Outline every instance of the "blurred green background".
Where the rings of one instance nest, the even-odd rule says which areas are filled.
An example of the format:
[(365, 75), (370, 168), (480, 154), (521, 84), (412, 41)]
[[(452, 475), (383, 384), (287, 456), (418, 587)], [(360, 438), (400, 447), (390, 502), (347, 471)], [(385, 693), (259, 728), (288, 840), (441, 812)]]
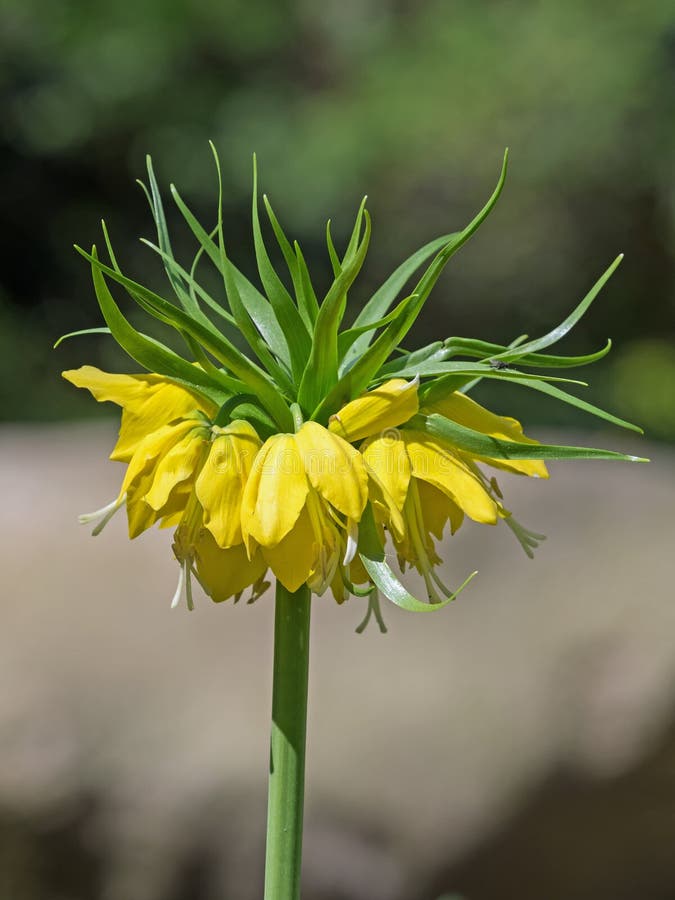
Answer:
[[(85, 361), (136, 368), (118, 357), (108, 338), (83, 339), (50, 353), (51, 343), (65, 331), (100, 324), (87, 267), (71, 246), (100, 241), (99, 218), (105, 217), (125, 268), (158, 286), (161, 276), (157, 261), (137, 240), (153, 234), (149, 210), (134, 180), (144, 176), (144, 155), (151, 152), (162, 184), (174, 181), (207, 220), (213, 215), (215, 179), (207, 139), (220, 149), (225, 173), (228, 251), (249, 272), (253, 271), (250, 226), (251, 153), (258, 152), (262, 184), (290, 232), (298, 238), (320, 285), (328, 278), (322, 229), (330, 216), (337, 237), (347, 232), (360, 197), (367, 192), (375, 226), (370, 260), (352, 300), (356, 306), (405, 255), (434, 236), (463, 226), (489, 195), (498, 174), (503, 147), (512, 149), (508, 187), (489, 221), (449, 267), (408, 345), (449, 333), (506, 341), (523, 332), (535, 335), (565, 314), (621, 250), (627, 258), (567, 347), (571, 352), (595, 349), (611, 335), (616, 351), (592, 375), (592, 395), (643, 424), (653, 437), (675, 439), (675, 284), (673, 152), (675, 148), (675, 16), (668, 0), (601, 2), (415, 2), (411, 0), (236, 2), (153, 0), (105, 4), (68, 0), (4, 0), (0, 7), (0, 88), (3, 112), (0, 139), (0, 387), (5, 420), (37, 420), (98, 414), (94, 404), (55, 377), (59, 370)], [(543, 406), (520, 393), (517, 407), (528, 419), (560, 424), (578, 421), (576, 413)], [(185, 233), (177, 248), (189, 259), (195, 250)]]

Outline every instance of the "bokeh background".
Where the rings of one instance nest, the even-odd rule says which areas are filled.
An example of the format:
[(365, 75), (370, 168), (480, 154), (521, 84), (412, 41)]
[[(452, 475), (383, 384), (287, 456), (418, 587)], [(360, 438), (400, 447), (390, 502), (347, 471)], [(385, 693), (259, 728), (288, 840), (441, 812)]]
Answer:
[[(612, 336), (614, 353), (592, 370), (588, 396), (646, 427), (643, 443), (521, 393), (483, 388), (483, 401), (519, 417), (537, 434), (652, 455), (650, 467), (591, 462), (558, 464), (547, 485), (509, 484), (509, 502), (528, 524), (550, 535), (533, 563), (502, 533), (466, 527), (445, 551), (452, 574), (482, 571), (469, 596), (431, 622), (390, 611), (388, 635), (352, 635), (363, 611), (316, 603), (305, 878), (307, 900), (539, 899), (670, 900), (675, 894), (675, 616), (672, 609), (675, 404), (675, 14), (668, 0), (497, 2), (387, 0), (279, 2), (4, 0), (0, 5), (0, 418), (3, 626), (0, 638), (0, 896), (20, 900), (205, 900), (260, 897), (269, 701), (271, 606), (267, 599), (248, 609), (201, 606), (194, 614), (167, 612), (174, 574), (164, 534), (129, 545), (118, 521), (95, 543), (74, 524), (76, 514), (113, 497), (120, 473), (105, 459), (115, 432), (112, 414), (60, 380), (58, 371), (87, 362), (133, 372), (106, 336), (86, 337), (49, 349), (61, 333), (100, 324), (87, 266), (71, 248), (101, 241), (99, 219), (105, 217), (124, 269), (159, 288), (162, 268), (137, 238), (154, 236), (146, 201), (136, 184), (150, 152), (161, 183), (174, 182), (206, 221), (214, 216), (215, 175), (207, 140), (216, 142), (224, 169), (227, 249), (249, 275), (255, 273), (250, 235), (251, 153), (257, 151), (262, 183), (289, 232), (299, 239), (319, 286), (330, 278), (322, 233), (329, 216), (338, 242), (346, 238), (361, 196), (367, 192), (375, 226), (370, 258), (352, 301), (355, 308), (398, 262), (427, 240), (465, 225), (493, 189), (505, 145), (512, 155), (507, 187), (489, 221), (448, 267), (408, 345), (451, 334), (507, 342), (523, 331), (535, 336), (568, 313), (619, 251), (627, 258), (565, 347), (572, 353), (594, 350)], [(173, 214), (176, 255), (190, 260), (195, 248)]]

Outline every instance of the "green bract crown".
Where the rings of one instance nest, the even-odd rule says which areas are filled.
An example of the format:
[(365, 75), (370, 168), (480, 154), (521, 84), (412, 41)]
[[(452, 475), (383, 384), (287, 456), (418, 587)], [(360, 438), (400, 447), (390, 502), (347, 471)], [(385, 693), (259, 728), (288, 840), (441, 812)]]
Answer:
[[(348, 294), (365, 261), (371, 235), (371, 219), (362, 201), (346, 251), (341, 256), (334, 245), (328, 222), (325, 239), (335, 279), (320, 303), (299, 244), (288, 239), (266, 196), (262, 196), (265, 210), (288, 270), (289, 288), (272, 265), (261, 229), (255, 159), (252, 213), (255, 252), (262, 289), (253, 284), (227, 255), (222, 220), (222, 182), (218, 154), (212, 144), (219, 185), (216, 226), (203, 227), (172, 184), (171, 195), (199, 245), (191, 265), (184, 267), (174, 258), (161, 196), (149, 156), (147, 162), (149, 188), (144, 185), (157, 230), (157, 243), (142, 241), (160, 256), (177, 304), (126, 276), (118, 265), (104, 222), (103, 233), (111, 263), (102, 262), (94, 245), (90, 253), (75, 247), (91, 264), (95, 291), (107, 328), (88, 329), (68, 334), (109, 333), (139, 365), (186, 386), (223, 406), (223, 418), (242, 414), (254, 418), (264, 432), (293, 431), (291, 404), (297, 402), (304, 418), (325, 423), (343, 404), (388, 379), (420, 377), (422, 400), (450, 390), (470, 391), (483, 378), (516, 384), (547, 395), (607, 421), (641, 433), (641, 429), (573, 395), (558, 386), (562, 381), (586, 387), (584, 381), (536, 374), (531, 369), (560, 369), (586, 365), (602, 359), (610, 350), (612, 341), (596, 352), (580, 356), (553, 355), (541, 352), (560, 341), (580, 320), (623, 259), (619, 255), (568, 317), (548, 333), (531, 341), (523, 334), (507, 346), (454, 336), (410, 352), (401, 346), (447, 263), (487, 218), (502, 191), (507, 171), (507, 152), (497, 184), (487, 203), (464, 229), (431, 240), (401, 264), (363, 306), (350, 327), (342, 328)], [(110, 292), (106, 279), (117, 282), (147, 314), (176, 330), (185, 341), (187, 353), (183, 356), (133, 327)], [(213, 297), (197, 279), (197, 267), (205, 255), (223, 278), (223, 297)], [(552, 448), (546, 459), (592, 456), (621, 457), (611, 451)], [(451, 436), (476, 453), (478, 437), (460, 431)], [(241, 352), (226, 335), (236, 331), (245, 338), (252, 356)], [(408, 282), (427, 264), (412, 290), (399, 300)]]

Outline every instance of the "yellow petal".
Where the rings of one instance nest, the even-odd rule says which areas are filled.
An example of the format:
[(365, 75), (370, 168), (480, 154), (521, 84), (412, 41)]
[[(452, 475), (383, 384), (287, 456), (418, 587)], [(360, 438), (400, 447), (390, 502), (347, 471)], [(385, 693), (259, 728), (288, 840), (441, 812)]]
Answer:
[(339, 435), (348, 441), (353, 442), (385, 430), (401, 425), (418, 412), (418, 379), (409, 382), (402, 379), (393, 379), (364, 394), (347, 404), (335, 415), (331, 417), (328, 428), (334, 433)]
[(167, 425), (145, 436), (139, 443), (127, 468), (120, 493), (128, 492), (131, 485), (139, 476), (154, 468), (158, 459), (166, 453), (190, 431), (195, 428), (195, 421), (187, 420), (173, 425)]
[(209, 415), (215, 414), (216, 407), (204, 398), (158, 375), (152, 374), (131, 375), (107, 373), (91, 366), (84, 366), (79, 369), (62, 372), (64, 377), (76, 386), (88, 389), (99, 402), (110, 401), (120, 405), (123, 409), (119, 438), (110, 459), (128, 461), (140, 442), (150, 433), (175, 420), (189, 415), (198, 409)]
[[(437, 413), (463, 426), (499, 439), (533, 445), (537, 445), (539, 442), (524, 435), (521, 424), (515, 419), (498, 415), (486, 409), (467, 396), (458, 392), (453, 392), (441, 400), (424, 407), (423, 413)], [(484, 460), (492, 466), (513, 472), (541, 478), (549, 478), (547, 468), (542, 460), (505, 460), (488, 457), (475, 457)]]
[(370, 578), (360, 557), (357, 555), (349, 566), (349, 578), (353, 585), (366, 584), (370, 579)]
[(195, 563), (199, 579), (208, 595), (216, 602), (222, 602), (239, 593), (260, 579), (264, 574), (267, 566), (260, 553), (255, 554), (252, 560), (249, 560), (243, 543), (224, 550), (218, 546), (210, 532), (204, 529), (195, 547)]
[(310, 421), (303, 424), (295, 437), (296, 444), (299, 449), (308, 479), (317, 492), (337, 510), (350, 519), (359, 521), (367, 500), (368, 480), (361, 456), (357, 450), (340, 437), (332, 433), (318, 423)]
[(158, 516), (156, 512), (138, 496), (133, 496), (127, 500), (127, 510), (128, 530), (129, 538), (134, 539), (153, 525), (158, 520)]
[(449, 520), (452, 534), (456, 532), (463, 522), (464, 513), (448, 496), (427, 482), (418, 480), (417, 485), (420, 501), (423, 512), (424, 524), (427, 530), (437, 538), (442, 539), (444, 528)]
[(486, 524), (497, 524), (497, 507), (483, 486), (479, 478), (474, 474), (466, 463), (454, 454), (450, 448), (423, 433), (405, 430), (402, 433), (410, 459), (413, 476), (436, 487), (448, 496), (474, 520)]
[(314, 491), (310, 491), (307, 498), (306, 509), (309, 515), (314, 535), (315, 544), (317, 551), (316, 562), (307, 580), (308, 585), (313, 592), (320, 596), (325, 592), (330, 585), (336, 573), (340, 560), (344, 555), (344, 550), (336, 527), (324, 504)]
[(408, 489), (411, 473), (410, 463), (405, 444), (401, 439), (392, 437), (374, 437), (365, 442), (361, 449), (365, 461), (370, 471), (374, 473), (379, 483), (388, 493), (399, 510), (403, 509)]
[(302, 458), (293, 434), (277, 434), (267, 440), (256, 457), (242, 497), (241, 516), (242, 536), (251, 551), (250, 537), (266, 548), (278, 545), (294, 526), (304, 506), (309, 488)]
[(197, 479), (195, 486), (197, 497), (204, 510), (204, 523), (222, 549), (242, 542), (241, 517), (241, 505), (244, 488), (247, 482), (257, 454), (261, 446), (261, 442), (254, 428), (247, 421), (237, 420), (221, 430), (211, 445), (208, 457)]
[(145, 502), (157, 511), (162, 510), (167, 503), (171, 494), (177, 486), (193, 478), (203, 459), (206, 446), (207, 428), (194, 428), (163, 455), (155, 470), (152, 486), (145, 496)]
[(260, 551), (277, 578), (288, 591), (294, 592), (309, 579), (315, 568), (318, 558), (318, 548), (307, 507), (304, 507), (292, 529), (274, 547), (262, 546)]

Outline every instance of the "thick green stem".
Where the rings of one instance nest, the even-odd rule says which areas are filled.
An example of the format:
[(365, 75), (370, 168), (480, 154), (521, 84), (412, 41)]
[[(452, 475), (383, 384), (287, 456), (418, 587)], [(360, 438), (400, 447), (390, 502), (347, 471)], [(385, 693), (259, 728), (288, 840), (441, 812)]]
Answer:
[(295, 593), (289, 592), (277, 582), (276, 595), (272, 719), (265, 882), (264, 900), (299, 900), (302, 842), (309, 649), (310, 591), (305, 585)]

